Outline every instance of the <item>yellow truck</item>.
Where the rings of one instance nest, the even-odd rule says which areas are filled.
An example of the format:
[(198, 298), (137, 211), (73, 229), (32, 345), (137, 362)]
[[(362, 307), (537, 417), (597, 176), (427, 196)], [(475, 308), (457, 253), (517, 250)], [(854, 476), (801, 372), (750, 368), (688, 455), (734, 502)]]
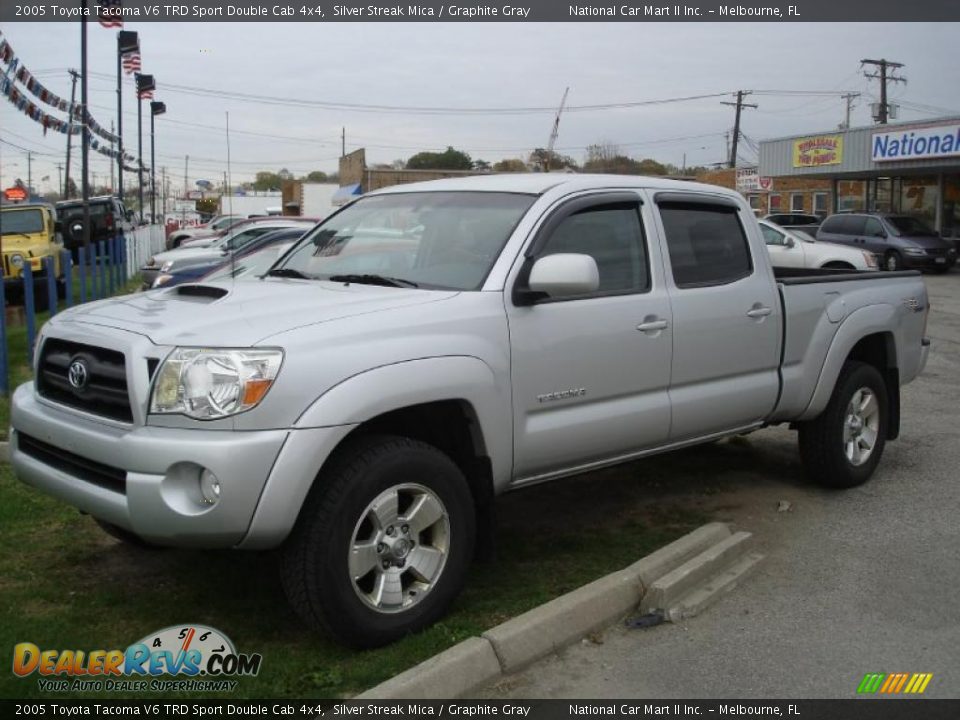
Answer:
[(41, 203), (23, 203), (0, 206), (0, 252), (2, 256), (2, 271), (6, 300), (11, 303), (23, 302), (23, 270), (26, 265), (30, 266), (33, 277), (35, 307), (39, 310), (47, 309), (49, 303), (47, 285), (48, 280), (44, 263), (46, 257), (53, 257), (53, 275), (59, 297), (63, 295), (64, 281), (64, 268), (61, 261), (63, 245), (58, 236), (59, 226), (53, 206)]

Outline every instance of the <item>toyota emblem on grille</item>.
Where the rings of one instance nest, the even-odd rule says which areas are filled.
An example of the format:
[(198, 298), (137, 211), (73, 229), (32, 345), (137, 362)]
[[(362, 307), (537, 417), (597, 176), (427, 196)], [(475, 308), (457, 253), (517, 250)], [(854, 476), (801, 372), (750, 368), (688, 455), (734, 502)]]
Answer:
[(88, 380), (88, 369), (86, 364), (82, 359), (77, 359), (71, 362), (68, 371), (68, 380), (71, 386), (74, 390), (81, 391), (86, 387)]

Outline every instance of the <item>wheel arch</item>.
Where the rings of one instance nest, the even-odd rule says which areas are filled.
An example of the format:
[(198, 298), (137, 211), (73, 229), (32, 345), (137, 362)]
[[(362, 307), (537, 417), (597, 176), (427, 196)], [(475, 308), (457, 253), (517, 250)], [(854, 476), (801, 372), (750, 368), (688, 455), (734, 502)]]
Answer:
[[(323, 471), (350, 447), (372, 435), (394, 435), (423, 441), (446, 453), (465, 475), (476, 507), (478, 527), (478, 551), (482, 556), (488, 548), (485, 528), (491, 526), (493, 501), (497, 486), (506, 485), (512, 464), (512, 416), (510, 412), (509, 387), (500, 387), (491, 368), (475, 357), (460, 356), (409, 361), (380, 367), (355, 376), (327, 391), (302, 414), (295, 425), (306, 438), (315, 433), (332, 434), (328, 447), (311, 449), (315, 456), (297, 461), (305, 470), (302, 478), (270, 476), (243, 547), (273, 546), (283, 541), (298, 519), (309, 493), (322, 482)], [(277, 527), (282, 516), (284, 528)]]
[(896, 320), (893, 308), (888, 305), (873, 305), (854, 312), (842, 323), (829, 349), (810, 403), (799, 419), (803, 421), (815, 418), (825, 409), (833, 392), (844, 364), (852, 360), (863, 362), (876, 368), (884, 378), (887, 387), (888, 401), (888, 426), (887, 438), (892, 440), (899, 436), (900, 417), (899, 366), (896, 336), (889, 328), (893, 326)]

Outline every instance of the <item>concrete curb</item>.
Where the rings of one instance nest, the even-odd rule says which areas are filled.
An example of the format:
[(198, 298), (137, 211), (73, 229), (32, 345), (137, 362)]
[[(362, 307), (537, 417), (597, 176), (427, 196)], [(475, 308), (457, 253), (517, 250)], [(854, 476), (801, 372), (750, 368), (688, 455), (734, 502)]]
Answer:
[(507, 673), (512, 673), (620, 619), (638, 606), (644, 594), (655, 581), (717, 543), (722, 542), (732, 535), (729, 527), (721, 523), (711, 523), (703, 526), (624, 569), (610, 574), (525, 613), (487, 631), (479, 638), (471, 638), (361, 694), (355, 699), (449, 699), (463, 696)]

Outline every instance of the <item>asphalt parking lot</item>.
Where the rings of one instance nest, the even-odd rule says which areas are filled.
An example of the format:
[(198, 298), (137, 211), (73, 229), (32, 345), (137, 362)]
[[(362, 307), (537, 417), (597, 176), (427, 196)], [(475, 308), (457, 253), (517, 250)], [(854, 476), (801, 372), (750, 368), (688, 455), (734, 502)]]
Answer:
[[(875, 477), (863, 487), (837, 493), (809, 486), (802, 480), (794, 433), (776, 427), (683, 457), (688, 467), (702, 462), (698, 478), (677, 477), (679, 490), (668, 497), (673, 506), (688, 502), (755, 535), (756, 546), (767, 558), (748, 581), (699, 617), (642, 631), (615, 627), (479, 692), (486, 698), (850, 698), (866, 672), (926, 672), (934, 675), (924, 695), (937, 698), (960, 697), (960, 423), (960, 270), (944, 276), (925, 276), (932, 305), (928, 333), (933, 343), (927, 368), (920, 378), (902, 390), (902, 437), (887, 447)], [(637, 463), (634, 469), (641, 475), (645, 464)], [(666, 461), (653, 458), (650, 468)]]

